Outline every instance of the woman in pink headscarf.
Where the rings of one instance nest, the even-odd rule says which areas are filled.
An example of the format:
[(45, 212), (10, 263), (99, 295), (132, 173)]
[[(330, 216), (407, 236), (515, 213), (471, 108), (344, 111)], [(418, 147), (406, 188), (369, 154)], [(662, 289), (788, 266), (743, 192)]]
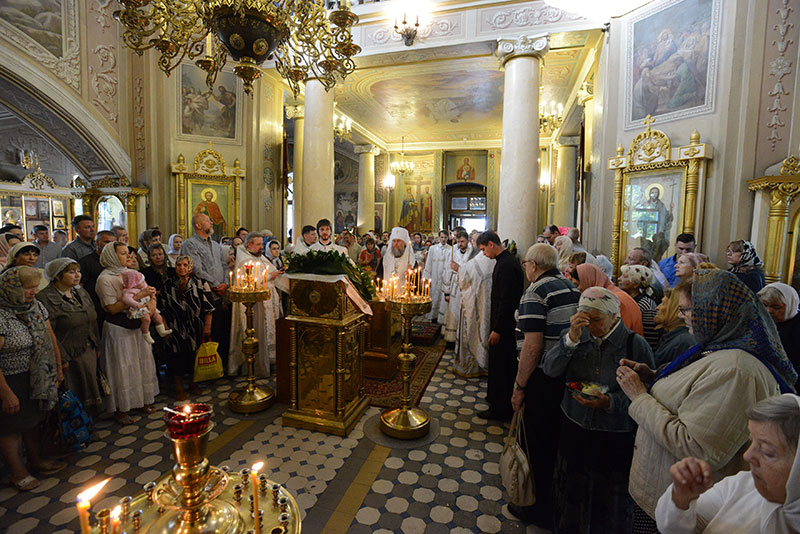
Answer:
[(620, 315), (625, 326), (630, 330), (640, 335), (643, 335), (643, 325), (641, 312), (636, 301), (625, 292), (613, 284), (605, 273), (596, 265), (584, 263), (576, 267), (569, 275), (570, 279), (577, 285), (578, 289), (582, 292), (591, 287), (602, 287), (607, 289), (617, 296), (620, 302)]

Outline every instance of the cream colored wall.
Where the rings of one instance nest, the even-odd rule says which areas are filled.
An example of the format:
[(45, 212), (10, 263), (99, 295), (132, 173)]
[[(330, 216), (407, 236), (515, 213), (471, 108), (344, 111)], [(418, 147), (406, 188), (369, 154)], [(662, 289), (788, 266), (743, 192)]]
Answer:
[[(701, 133), (701, 142), (713, 144), (715, 150), (714, 159), (709, 163), (703, 222), (704, 234), (699, 247), (719, 265), (725, 265), (724, 249), (732, 239), (750, 239), (754, 196), (747, 189), (746, 181), (756, 176), (756, 154), (759, 148), (754, 119), (760, 106), (764, 50), (769, 43), (766, 35), (768, 0), (726, 0), (722, 3), (722, 17), (714, 113), (663, 123), (656, 121), (653, 126), (670, 136), (673, 147), (688, 144), (691, 132), (696, 129)], [(610, 253), (613, 212), (614, 172), (606, 169), (607, 159), (613, 156), (617, 145), (622, 144), (627, 152), (632, 139), (640, 130), (624, 131), (624, 26), (626, 22), (625, 18), (612, 20), (608, 39), (601, 53), (595, 87), (594, 111), (595, 125), (591, 164), (593, 176), (586, 234), (587, 248)]]

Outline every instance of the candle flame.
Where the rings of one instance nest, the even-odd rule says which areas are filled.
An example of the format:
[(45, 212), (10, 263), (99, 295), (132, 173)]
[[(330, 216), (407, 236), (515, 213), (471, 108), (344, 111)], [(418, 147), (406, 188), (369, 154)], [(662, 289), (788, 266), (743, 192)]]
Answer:
[(117, 505), (111, 512), (110, 515), (112, 519), (116, 519), (120, 516), (121, 512), (121, 506)]
[(264, 463), (265, 462), (258, 462), (252, 465), (252, 471), (257, 472), (263, 467)]
[(186, 415), (191, 414), (191, 412), (192, 410), (190, 405), (188, 404), (184, 406), (183, 410)]
[(111, 479), (110, 477), (102, 482), (92, 487), (81, 493), (77, 497), (78, 501), (89, 501), (97, 495), (102, 489)]

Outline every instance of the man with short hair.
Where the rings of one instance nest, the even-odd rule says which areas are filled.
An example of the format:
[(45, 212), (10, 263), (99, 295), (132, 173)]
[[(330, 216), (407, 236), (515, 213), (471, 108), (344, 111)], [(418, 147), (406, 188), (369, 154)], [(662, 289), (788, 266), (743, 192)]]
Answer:
[(570, 326), (570, 320), (576, 311), (581, 292), (557, 270), (558, 257), (555, 249), (545, 244), (535, 244), (528, 249), (523, 263), (526, 276), (531, 283), (520, 300), (516, 330), (516, 340), (519, 353), (519, 364), (514, 383), (511, 401), (514, 412), (525, 406), (524, 416), (525, 432), (536, 492), (536, 502), (533, 506), (521, 507), (509, 504), (509, 511), (521, 520), (533, 523), (544, 529), (552, 529), (554, 488), (552, 484), (558, 446), (561, 417), (560, 405), (563, 397), (564, 379), (548, 377), (538, 366), (544, 353), (558, 343), (562, 331)]
[(460, 312), (460, 302), (461, 292), (458, 285), (459, 270), (469, 259), (472, 249), (468, 235), (464, 230), (456, 232), (456, 244), (451, 250), (451, 256), (450, 261), (445, 261), (442, 277), (442, 290), (445, 302), (444, 324), (443, 328), (445, 340), (448, 344), (455, 344)]
[(125, 227), (116, 225), (118, 226), (114, 226), (109, 230), (116, 236), (116, 241), (128, 244), (129, 239), (129, 235), (127, 230)]
[(14, 224), (5, 224), (0, 230), (0, 234), (4, 234), (9, 233), (18, 236), (20, 240), (25, 241), (23, 230), (21, 226)]
[(487, 410), (478, 413), (479, 417), (504, 421), (510, 420), (513, 412), (511, 401), (513, 390), (513, 379), (517, 372), (517, 357), (515, 333), (516, 320), (515, 315), (523, 292), (524, 276), (520, 262), (503, 245), (498, 235), (492, 231), (485, 231), (477, 239), (478, 246), (488, 258), (497, 260), (493, 271), (491, 296), (489, 349), (488, 364), (488, 384), (486, 400), (489, 405)]
[(292, 252), (294, 254), (305, 255), (310, 251), (311, 247), (317, 240), (317, 235), (315, 227), (311, 225), (305, 225), (302, 229), (300, 238), (293, 247)]
[(554, 244), (556, 237), (561, 236), (560, 231), (558, 227), (554, 225), (546, 226), (542, 234), (549, 244), (554, 246)]
[(439, 232), (439, 241), (434, 245), (430, 247), (423, 272), (423, 277), (431, 280), (430, 293), (432, 304), (430, 313), (426, 316), (429, 321), (443, 323), (444, 321), (444, 312), (446, 305), (444, 301), (444, 296), (441, 290), (443, 279), (445, 262), (450, 260), (451, 254), (451, 247), (447, 243), (448, 232), (445, 229)]
[(328, 251), (332, 250), (349, 257), (347, 249), (334, 243), (332, 239), (332, 227), (330, 221), (327, 219), (322, 219), (318, 221), (316, 228), (318, 239), (310, 248), (311, 250), (320, 251)]
[(212, 339), (219, 343), (218, 350), (223, 363), (223, 368), (227, 368), (231, 325), (231, 309), (229, 303), (223, 298), (228, 288), (226, 277), (227, 269), (227, 257), (220, 244), (211, 239), (213, 224), (209, 216), (199, 212), (192, 217), (192, 225), (194, 229), (194, 235), (183, 242), (181, 252), (192, 257), (194, 264), (194, 274), (208, 283), (212, 291), (212, 304), (214, 308), (212, 324)]
[(665, 258), (658, 262), (658, 266), (668, 282), (670, 287), (674, 287), (679, 281), (675, 271), (675, 265), (679, 256), (688, 253), (695, 252), (696, 248), (696, 244), (694, 236), (688, 233), (682, 233), (676, 237), (675, 247), (676, 253), (672, 256)]
[(641, 265), (647, 267), (652, 271), (655, 278), (654, 282), (651, 286), (653, 290), (653, 299), (659, 304), (664, 296), (664, 287), (669, 287), (666, 278), (660, 270), (657, 264), (652, 260), (648, 251), (641, 247), (636, 247), (629, 252), (624, 262), (625, 265)]
[(355, 236), (349, 231), (344, 231), (344, 241), (348, 255), (353, 262), (357, 263), (362, 249), (360, 244), (356, 240)]
[(96, 245), (96, 250), (92, 253), (85, 256), (78, 261), (81, 272), (81, 285), (89, 294), (94, 304), (97, 315), (98, 326), (101, 332), (106, 313), (96, 293), (96, 283), (98, 278), (104, 269), (100, 262), (100, 256), (105, 246), (115, 242), (117, 238), (112, 231), (102, 230), (97, 233), (95, 241)]
[(71, 222), (72, 229), (77, 233), (77, 237), (64, 247), (61, 253), (61, 257), (68, 257), (77, 261), (96, 250), (95, 238), (96, 236), (96, 229), (93, 219), (87, 215), (76, 215)]
[(34, 266), (38, 268), (43, 269), (47, 263), (60, 257), (61, 253), (61, 247), (50, 240), (50, 232), (47, 226), (41, 225), (36, 225), (33, 229), (33, 233), (35, 237), (34, 242), (40, 249), (40, 254)]

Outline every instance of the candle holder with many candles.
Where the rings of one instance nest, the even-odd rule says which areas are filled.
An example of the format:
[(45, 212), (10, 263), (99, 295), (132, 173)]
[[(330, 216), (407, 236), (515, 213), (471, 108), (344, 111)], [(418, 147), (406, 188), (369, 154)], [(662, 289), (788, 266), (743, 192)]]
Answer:
[(431, 311), (430, 280), (422, 278), (419, 268), (405, 272), (405, 284), (401, 285), (398, 276), (394, 275), (387, 281), (378, 281), (377, 288), (378, 299), (384, 299), (388, 310), (398, 312), (402, 318), (403, 341), (402, 352), (398, 357), (403, 380), (402, 405), (398, 408), (388, 409), (383, 412), (380, 419), (380, 429), (386, 434), (397, 439), (417, 439), (426, 436), (430, 428), (430, 416), (421, 408), (411, 405), (411, 374), (416, 364), (416, 356), (412, 351), (411, 335), (413, 318)]

